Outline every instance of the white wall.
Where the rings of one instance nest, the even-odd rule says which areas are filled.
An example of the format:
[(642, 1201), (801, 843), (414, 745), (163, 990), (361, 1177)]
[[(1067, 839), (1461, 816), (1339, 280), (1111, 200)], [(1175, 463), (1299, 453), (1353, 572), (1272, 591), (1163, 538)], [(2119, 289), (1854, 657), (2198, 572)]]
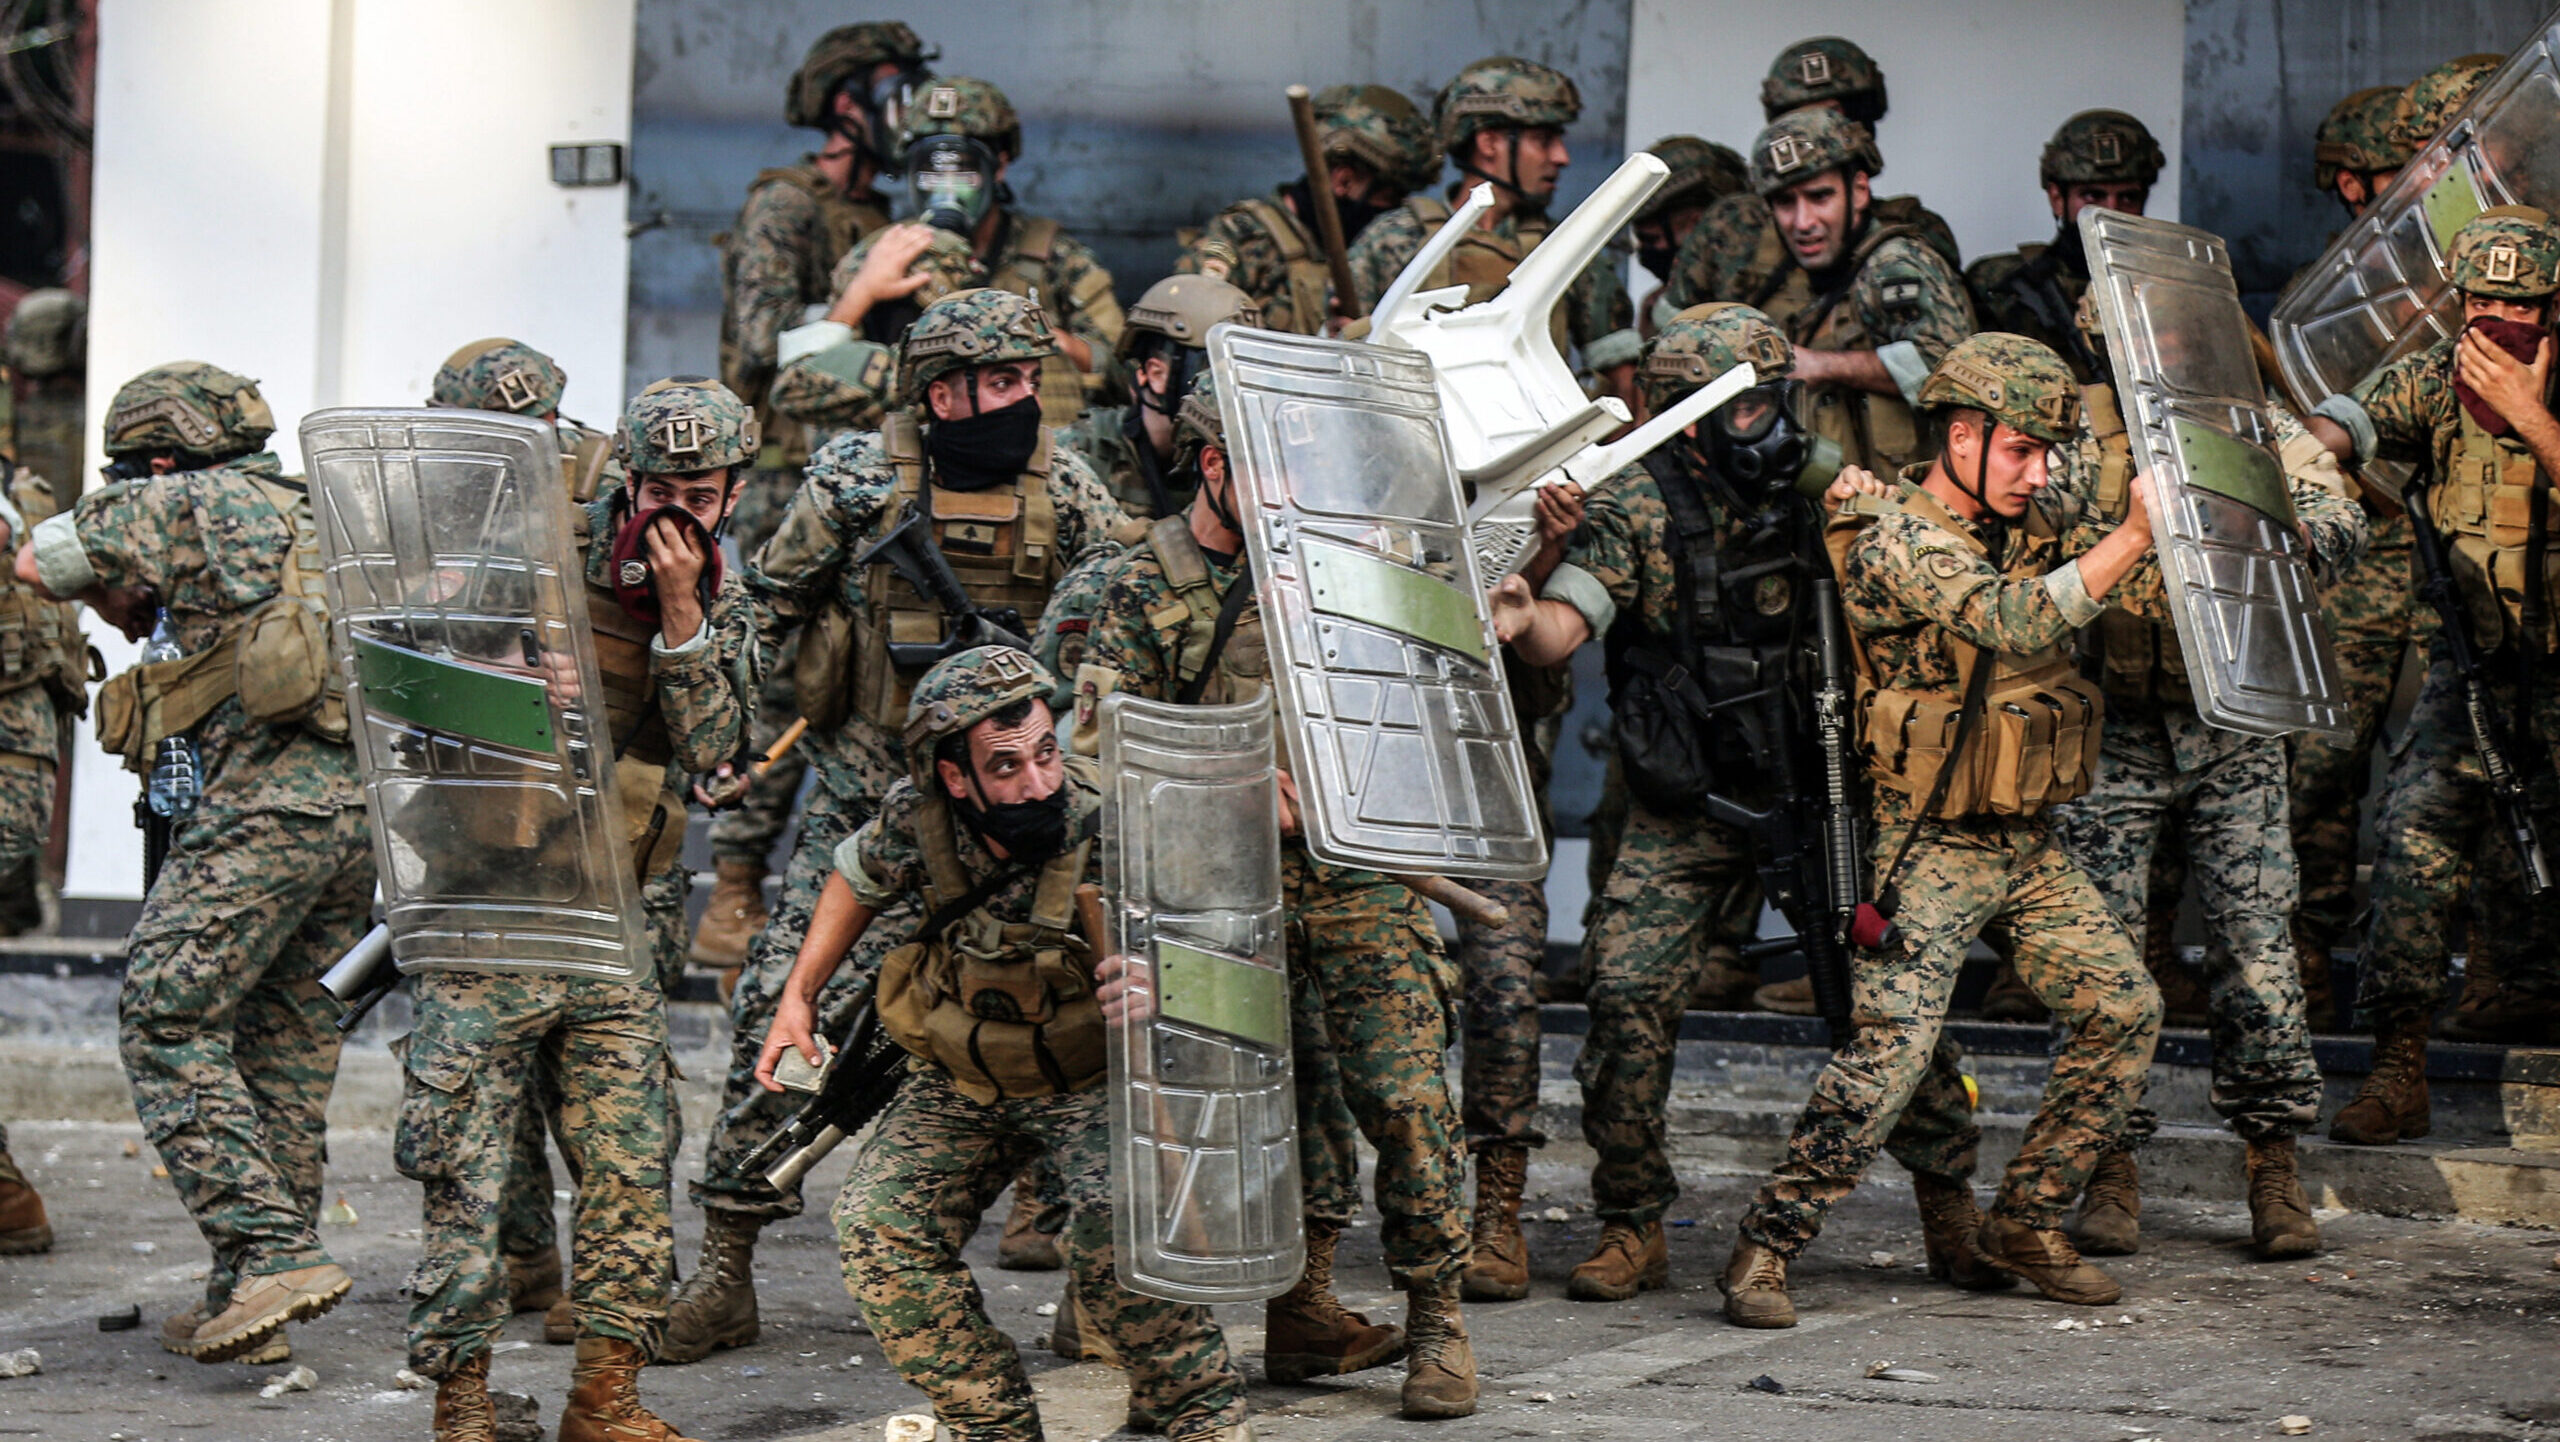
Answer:
[[(308, 409), (337, 404), (418, 405), (439, 362), (463, 341), (514, 334), (558, 358), (571, 379), (563, 410), (606, 426), (619, 411), (627, 278), (624, 190), (558, 188), (548, 180), (550, 143), (628, 140), (635, 0), (436, 0), (103, 0), (100, 23), (89, 369), (91, 465), (98, 464), (96, 422), (119, 383), (152, 364), (201, 358), (256, 378), (281, 423), (274, 447), (296, 466), (295, 426)], [(97, 898), (140, 894), (139, 844), (129, 816), (136, 785), (82, 730), (66, 892)], [(86, 624), (113, 667), (128, 663), (132, 649), (91, 616)]]
[(2140, 117), (2158, 138), (2170, 161), (2151, 197), (2150, 214), (2177, 217), (2184, 55), (2184, 0), (2116, 0), (2106, 5), (2030, 0), (1803, 0), (1776, 6), (1730, 0), (1634, 0), (1628, 83), (1627, 142), (1638, 147), (1671, 133), (1694, 133), (1744, 152), (1764, 124), (1758, 86), (1774, 56), (1797, 39), (1834, 34), (1850, 38), (1875, 57), (1884, 72), (1890, 107), (1878, 130), (1886, 168), (1877, 183), (1882, 194), (1915, 194), (1949, 220), (1967, 259), (2050, 238), (2055, 227), (2035, 175), (2042, 146), (2062, 120), (2084, 108), (2119, 108)]

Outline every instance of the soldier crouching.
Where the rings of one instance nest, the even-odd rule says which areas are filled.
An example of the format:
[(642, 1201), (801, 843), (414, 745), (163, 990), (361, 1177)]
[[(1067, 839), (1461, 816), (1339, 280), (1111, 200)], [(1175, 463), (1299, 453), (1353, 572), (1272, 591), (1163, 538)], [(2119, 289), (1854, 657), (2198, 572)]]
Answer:
[(1017, 1349), (987, 1316), (961, 1250), (985, 1210), (1028, 1163), (1046, 1157), (1071, 1212), (1060, 1241), (1086, 1321), (1123, 1360), (1131, 1378), (1131, 1422), (1180, 1441), (1247, 1438), (1243, 1379), (1209, 1310), (1124, 1291), (1114, 1276), (1103, 1016), (1096, 995), (1094, 947), (1075, 933), (1074, 891), (1100, 871), (1093, 838), (1101, 800), (1092, 763), (1064, 755), (1046, 699), (1056, 684), (1026, 653), (993, 645), (964, 652), (930, 669), (912, 690), (903, 737), (910, 773), (891, 786), (876, 816), (840, 847), (756, 1064), (756, 1080), (775, 1091), (774, 1067), (789, 1047), (813, 1062), (819, 993), (877, 915), (912, 900), (927, 914), (915, 940), (882, 964), (875, 1001), (885, 1031), (915, 1056), (897, 1097), (880, 1117), (833, 1208), (846, 1280), (868, 1327), (903, 1377), (929, 1395), (942, 1435), (966, 1442), (1041, 1436), (1035, 1399)]

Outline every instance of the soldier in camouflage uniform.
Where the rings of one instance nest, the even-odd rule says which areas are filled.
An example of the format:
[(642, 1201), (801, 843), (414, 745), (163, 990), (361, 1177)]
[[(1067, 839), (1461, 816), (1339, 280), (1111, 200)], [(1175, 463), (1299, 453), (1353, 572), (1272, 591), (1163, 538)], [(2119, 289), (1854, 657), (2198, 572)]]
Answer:
[(2506, 56), (2486, 52), (2463, 56), (2444, 62), (2411, 82), (2394, 104), (2388, 137), (2393, 148), (2412, 156), (2433, 141), (2464, 107), (2487, 78), (2504, 64)]
[(47, 288), (29, 292), (9, 315), (4, 352), (9, 374), (15, 380), (12, 425), (18, 462), (53, 483), (57, 507), (77, 501), (85, 479), (81, 435), (85, 371), (86, 303), (82, 297), (65, 289)]
[(1663, 306), (1664, 292), (1674, 274), (1679, 252), (1710, 206), (1724, 197), (1748, 193), (1748, 170), (1741, 156), (1730, 148), (1689, 135), (1672, 135), (1646, 148), (1669, 167), (1670, 176), (1636, 213), (1630, 224), (1636, 259), (1658, 283), (1636, 306), (1641, 333), (1649, 338), (1675, 311)]
[[(1061, 1239), (1089, 1322), (1129, 1369), (1131, 1422), (1181, 1442), (1249, 1439), (1243, 1378), (1209, 1309), (1142, 1296), (1118, 1286), (1114, 1260), (1103, 1014), (1095, 996), (1098, 938), (1078, 936), (1072, 890), (1100, 875), (1093, 837), (1102, 800), (1091, 761), (1065, 757), (1045, 700), (1058, 684), (1020, 650), (980, 646), (942, 661), (916, 684), (903, 734), (909, 770), (882, 798), (878, 813), (843, 844), (756, 1062), (756, 1080), (778, 1092), (772, 1067), (788, 1047), (814, 1062), (830, 979), (883, 913), (930, 910), (934, 934), (892, 954), (878, 981), (879, 1013), (887, 1033), (914, 1054), (898, 1094), (874, 1125), (833, 1208), (846, 1282), (869, 1330), (904, 1378), (930, 1396), (941, 1435), (967, 1442), (1040, 1437), (1037, 1406), (1017, 1349), (989, 1319), (961, 1251), (980, 1214), (1024, 1165), (1043, 1156), (1059, 1175), (1070, 1220)], [(1035, 1006), (977, 978), (981, 964), (954, 955), (957, 933), (991, 949), (994, 969), (1037, 974), (1044, 993)], [(1003, 1009), (975, 999), (995, 991)]]
[[(840, 843), (869, 818), (903, 767), (896, 728), (916, 673), (892, 661), (888, 647), (943, 634), (953, 623), (880, 560), (854, 564), (913, 507), (978, 604), (1019, 611), (1024, 627), (1034, 626), (1057, 579), (1128, 524), (1088, 466), (1039, 421), (1038, 371), (1058, 344), (1038, 308), (1005, 290), (976, 288), (935, 301), (908, 331), (895, 369), (902, 403), (875, 433), (845, 433), (822, 447), (775, 535), (746, 570), (763, 655), (800, 638), (801, 693), (811, 725), (802, 745), (816, 774), (777, 908), (730, 1000), (734, 1053), (694, 1199), (707, 1212), (704, 1259), (676, 1294), (660, 1362), (686, 1362), (757, 1337), (751, 1254), (764, 1222), (800, 1213), (801, 1199), (740, 1168), (793, 1110), (754, 1082), (756, 1052)], [(820, 1019), (831, 1036), (842, 1034), (863, 981), (914, 918), (886, 917), (856, 953), (854, 972), (823, 993)]]
[(242, 668), (204, 654), (234, 648), (251, 618), (276, 608), (319, 605), (320, 564), (306, 496), (261, 446), (274, 420), (253, 382), (203, 363), (179, 362), (145, 371), (118, 392), (105, 421), (105, 450), (126, 480), (86, 494), (75, 508), (34, 525), (17, 553), (16, 574), (53, 599), (80, 601), (137, 640), (163, 609), (187, 658), (128, 671), (101, 692), (101, 741), (140, 773), (168, 732), (193, 736), (202, 799), (173, 825), (169, 853), (132, 933), (119, 1009), (120, 1048), (143, 1128), (214, 1254), (203, 1306), (163, 1328), (172, 1349), (211, 1363), (259, 1353), (288, 1323), (331, 1309), (353, 1285), (317, 1236), (326, 1106), (340, 1046), (333, 1001), (315, 981), (366, 929), (375, 867), (343, 711), (316, 665), (249, 668), (263, 714), (295, 718), (253, 722), (238, 691)]
[[(1186, 246), (1175, 270), (1183, 274), (1221, 273), (1255, 300), (1267, 327), (1299, 334), (1320, 334), (1329, 316), (1329, 277), (1309, 190), (1310, 179), (1304, 176), (1277, 186), (1271, 196), (1243, 199), (1222, 209)], [(1443, 160), (1431, 126), (1405, 96), (1385, 86), (1335, 85), (1316, 93), (1311, 102), (1346, 248), (1358, 239), (1370, 222), (1437, 180)]]
[(897, 350), (902, 335), (927, 306), (957, 291), (985, 287), (989, 280), (964, 237), (930, 226), (905, 221), (867, 235), (838, 261), (833, 275), (834, 299), (825, 315), (784, 333), (779, 348), (781, 363), (769, 399), (772, 408), (804, 426), (815, 450), (846, 433), (878, 430), (887, 411), (898, 403)]
[[(1904, 472), (1898, 489), (1844, 506), (1830, 539), (1860, 673), (1859, 727), (1874, 791), (1877, 904), (1899, 931), (1854, 956), (1855, 1034), (1824, 1068), (1781, 1162), (1747, 1212), (1721, 1285), (1729, 1320), (1751, 1328), (1794, 1325), (1785, 1272), (1872, 1161), (1888, 1128), (1937, 1140), (1936, 1176), (1967, 1177), (1976, 1142), (1954, 1056), (1937, 1044), (1966, 948), (1986, 926), (2004, 930), (2021, 973), (2067, 1028), (2042, 1100), (1973, 1245), (1979, 1259), (2063, 1302), (2104, 1306), (2122, 1294), (2116, 1282), (2077, 1255), (2061, 1227), (2064, 1212), (2139, 1098), (2160, 1025), (2160, 998), (2121, 922), (2051, 834), (2042, 809), (2078, 795), (2089, 783), (2103, 698), (2078, 675), (2064, 644), (2121, 585), (2118, 603), (2158, 594), (2144, 478), (2137, 476), (2127, 521), (2109, 531), (2044, 489), (2047, 450), (2074, 437), (2078, 387), (2054, 353), (2025, 338), (1987, 333), (1956, 346), (1920, 390), (1939, 458)], [(1976, 1287), (1998, 1280), (1967, 1267), (1950, 1279)], [(2049, 766), (2024, 765), (2029, 750), (2044, 748)], [(1861, 527), (1853, 512), (1882, 512)]]
[(2093, 349), (2073, 319), (2090, 280), (2077, 219), (2082, 210), (2095, 206), (2135, 216), (2143, 215), (2151, 187), (2165, 163), (2164, 153), (2141, 121), (2119, 110), (2088, 110), (2068, 118), (2044, 147), (2038, 174), (2058, 226), (2053, 241), (1975, 260), (1963, 274), (1981, 324), (1988, 329), (2030, 336), (2062, 356), (2084, 386), (2103, 373), (2103, 347)]
[[(857, 240), (889, 224), (888, 199), (873, 188), (880, 173), (895, 171), (907, 97), (927, 76), (930, 53), (906, 23), (892, 21), (849, 24), (828, 31), (813, 44), (786, 89), (785, 118), (791, 126), (819, 130), (824, 148), (798, 165), (760, 171), (732, 230), (720, 237), (724, 294), (720, 380), (756, 408), (764, 443), (735, 516), (740, 556), (752, 556), (771, 534), (813, 448), (813, 439), (769, 403), (781, 357), (778, 338), (832, 296), (831, 270)], [(763, 890), (769, 856), (781, 838), (806, 771), (797, 752), (784, 756), (751, 786), (739, 809), (717, 819), (711, 832), (716, 881), (691, 947), (694, 960), (733, 974), (768, 917)], [(798, 714), (786, 655), (770, 668), (769, 692), (758, 700), (752, 750), (764, 753)]]
[[(2474, 646), (2492, 683), (2493, 703), (2547, 833), (2554, 808), (2552, 760), (2560, 756), (2560, 688), (2534, 683), (2552, 642), (2533, 601), (2560, 571), (2534, 525), (2513, 519), (2540, 512), (2543, 476), (2560, 473), (2560, 425), (2543, 400), (2552, 359), (2551, 298), (2560, 288), (2560, 229), (2539, 209), (2498, 206), (2465, 223), (2450, 245), (2449, 278), (2461, 293), (2465, 326), (2456, 336), (2384, 366), (2351, 393), (2322, 400), (2308, 424), (2349, 465), (2382, 458), (2415, 464), (2447, 556)], [(2464, 693), (2440, 636), (2430, 642), (2427, 675), (2381, 802), (2370, 921), (2361, 953), (2359, 1003), (2375, 1021), (2375, 1067), (2355, 1097), (2332, 1120), (2332, 1139), (2372, 1145), (2427, 1136), (2431, 1123), (2425, 1071), (2427, 1024), (2441, 1002), (2450, 950), (2449, 928), (2468, 894), (2528, 896), (2513, 849), (2500, 833), (2466, 715)], [(2546, 1034), (2560, 1015), (2560, 971), (2545, 948), (2518, 955), (2509, 1011)], [(2554, 903), (2546, 896), (2529, 903), (2534, 934), (2547, 935)]]
[[(1174, 275), (1154, 284), (1128, 312), (1128, 324), (1114, 354), (1134, 401), (1127, 407), (1096, 407), (1060, 435), (1062, 441), (1090, 460), (1123, 511), (1136, 522), (1180, 514), (1189, 504), (1188, 478), (1174, 475), (1174, 421), (1193, 377), (1207, 369), (1206, 340), (1210, 327), (1227, 322), (1254, 328), (1265, 324), (1258, 306), (1244, 290), (1215, 275)], [(1135, 526), (1122, 539), (1134, 542), (1140, 533)]]
[[(1469, 1415), (1476, 1405), (1476, 1370), (1458, 1302), (1469, 1239), (1456, 1148), (1459, 1120), (1444, 1077), (1448, 1010), (1455, 976), (1426, 909), (1408, 888), (1380, 875), (1319, 863), (1298, 841), (1291, 813), (1283, 869), (1300, 1117), (1299, 1152), (1306, 1200), (1307, 1266), (1294, 1290), (1266, 1304), (1265, 1371), (1275, 1382), (1354, 1372), (1408, 1355), (1403, 1414), (1421, 1419)], [(1157, 520), (1108, 578), (1076, 681), (1078, 750), (1091, 750), (1099, 701), (1116, 690), (1160, 700), (1222, 704), (1252, 699), (1271, 684), (1260, 607), (1251, 596), (1214, 380), (1204, 373), (1190, 388), (1179, 413), (1176, 465), (1195, 481), (1187, 512)], [(1377, 1152), (1376, 1189), (1386, 1266), (1408, 1295), (1407, 1332), (1345, 1310), (1331, 1285), (1336, 1243), (1358, 1210), (1356, 1161), (1348, 1141), (1327, 1126), (1337, 1106), (1335, 1087)], [(1248, 588), (1231, 627), (1220, 626), (1223, 597)]]
[[(1747, 190), (1714, 203), (1682, 244), (1660, 305), (1675, 310), (1714, 300), (1738, 300), (1776, 315), (1812, 302), (1813, 282), (1794, 261), (1765, 199)], [(1872, 138), (1888, 107), (1881, 68), (1858, 45), (1837, 37), (1817, 37), (1789, 45), (1774, 61), (1760, 88), (1765, 120), (1773, 122), (1792, 113), (1815, 108), (1831, 110), (1867, 129), (1869, 177), (1879, 176), (1884, 164)], [(1908, 228), (1954, 267), (1962, 266), (1959, 248), (1946, 221), (1911, 196), (1875, 197), (1872, 208), (1878, 224)]]
[[(2289, 832), (2283, 742), (2210, 726), (2197, 715), (2181, 643), (2165, 607), (2110, 604), (2083, 638), (2084, 666), (2102, 681), (2108, 714), (2093, 788), (2054, 812), (2053, 831), (2139, 945), (2176, 910), (2177, 896), (2157, 896), (2156, 848), (2165, 822), (2177, 824), (2207, 926), (2213, 1074), (2210, 1102), (2246, 1143), (2246, 1187), (2256, 1254), (2269, 1261), (2312, 1255), (2321, 1243), (2298, 1173), (2294, 1139), (2316, 1122), (2323, 1081), (2313, 1053), (2289, 930), (2298, 892)], [(2317, 577), (2334, 578), (2357, 565), (2368, 531), (2333, 460), (2279, 401), (2269, 407), (2296, 517)], [(2134, 458), (2111, 369), (2084, 382), (2082, 420), (2060, 483), (2113, 521), (2130, 506)], [(2118, 1143), (2104, 1150), (2082, 1199), (2076, 1240), (2090, 1255), (2127, 1255), (2138, 1249), (2140, 1204), (2135, 1148), (2157, 1131), (2156, 1112), (2138, 1105)], [(2105, 366), (2106, 348), (2089, 299), (2076, 306), (2084, 349)]]

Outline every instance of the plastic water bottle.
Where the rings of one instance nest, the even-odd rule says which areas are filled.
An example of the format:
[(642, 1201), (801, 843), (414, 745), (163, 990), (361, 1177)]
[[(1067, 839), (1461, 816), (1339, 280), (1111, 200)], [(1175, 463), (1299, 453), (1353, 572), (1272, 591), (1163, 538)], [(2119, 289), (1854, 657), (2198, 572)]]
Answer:
[[(194, 809), (201, 796), (199, 757), (192, 735), (178, 734), (162, 738), (156, 750), (147, 784), (146, 799), (151, 813), (164, 818), (184, 817)], [(152, 634), (141, 655), (144, 665), (179, 659), (185, 654), (176, 637), (168, 610), (161, 608)]]

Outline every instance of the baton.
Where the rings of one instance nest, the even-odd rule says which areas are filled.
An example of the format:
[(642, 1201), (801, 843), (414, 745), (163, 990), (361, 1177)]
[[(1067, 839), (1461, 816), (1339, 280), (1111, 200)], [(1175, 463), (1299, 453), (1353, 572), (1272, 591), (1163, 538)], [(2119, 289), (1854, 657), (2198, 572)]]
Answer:
[(1458, 917), (1488, 928), (1499, 928), (1507, 924), (1509, 917), (1507, 907), (1444, 876), (1434, 875), (1388, 873), (1389, 879), (1407, 887), (1428, 901), (1436, 902)]
[(1285, 91), (1307, 176), (1308, 196), (1336, 296), (1335, 309), (1344, 319), (1356, 319), (1361, 312), (1359, 297), (1348, 263), (1346, 239), (1321, 148), (1308, 87), (1293, 83)]

